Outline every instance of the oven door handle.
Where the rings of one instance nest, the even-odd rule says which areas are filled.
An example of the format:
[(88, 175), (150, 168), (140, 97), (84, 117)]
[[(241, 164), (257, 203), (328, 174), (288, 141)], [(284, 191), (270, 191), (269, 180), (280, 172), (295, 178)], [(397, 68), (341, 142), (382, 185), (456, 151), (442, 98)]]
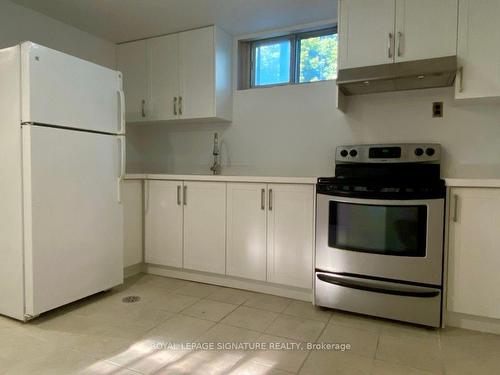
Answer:
[(317, 278), (322, 281), (331, 284), (354, 289), (377, 293), (401, 296), (423, 298), (432, 298), (438, 296), (441, 292), (438, 290), (425, 287), (397, 284), (397, 283), (374, 280), (354, 278), (347, 276), (329, 274), (317, 273)]

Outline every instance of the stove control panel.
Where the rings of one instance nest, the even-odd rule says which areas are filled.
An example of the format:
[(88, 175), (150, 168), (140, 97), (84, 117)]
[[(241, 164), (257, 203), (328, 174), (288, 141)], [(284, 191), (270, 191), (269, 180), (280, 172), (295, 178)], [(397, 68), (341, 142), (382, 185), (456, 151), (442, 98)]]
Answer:
[(337, 147), (335, 159), (337, 163), (407, 163), (429, 162), (439, 163), (441, 158), (441, 146), (438, 144), (425, 144), (410, 143), (406, 144), (389, 144), (351, 145), (341, 146)]

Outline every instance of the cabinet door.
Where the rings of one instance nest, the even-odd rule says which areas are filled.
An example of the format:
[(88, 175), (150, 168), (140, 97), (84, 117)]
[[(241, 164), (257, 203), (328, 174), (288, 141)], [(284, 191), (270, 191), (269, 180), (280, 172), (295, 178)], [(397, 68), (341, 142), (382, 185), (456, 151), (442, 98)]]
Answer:
[(395, 62), (407, 61), (456, 55), (457, 47), (457, 24), (458, 0), (396, 0)]
[(304, 288), (312, 288), (313, 233), (314, 223), (314, 190), (312, 186), (304, 185), (273, 184), (268, 186), (268, 214), (267, 281), (287, 285)]
[(215, 116), (215, 48), (214, 27), (205, 28), (179, 33), (180, 65), (180, 112), (180, 117), (188, 119), (203, 118), (211, 117)]
[(151, 103), (150, 116), (152, 120), (170, 120), (178, 118), (179, 73), (178, 54), (178, 34), (169, 35), (153, 38), (148, 40), (149, 69), (149, 80), (151, 88)]
[(225, 274), (225, 251), (226, 223), (226, 183), (218, 182), (184, 182), (184, 268), (221, 274)]
[(135, 122), (148, 120), (149, 109), (148, 77), (146, 42), (145, 40), (117, 45), (117, 53), (118, 69), (123, 73), (123, 89), (125, 94), (126, 114), (126, 122)]
[(500, 293), (497, 288), (500, 283), (500, 273), (498, 269), (500, 262), (500, 189), (482, 188), (457, 188), (451, 190), (451, 212), (449, 232), (448, 278), (448, 310), (456, 312), (492, 318), (500, 318)]
[(458, 61), (460, 69), (456, 81), (456, 99), (491, 97), (500, 97), (500, 91), (500, 0), (460, 0), (459, 5), (458, 38)]
[(183, 209), (181, 200), (182, 182), (178, 181), (154, 181), (146, 180), (145, 205), (145, 262), (167, 266), (182, 267), (182, 253)]
[(394, 32), (395, 10), (395, 0), (341, 0), (339, 9), (340, 15), (340, 27), (339, 31), (340, 43), (339, 48), (341, 69), (382, 64), (394, 62)]
[(229, 183), (227, 186), (227, 241), (226, 264), (226, 272), (228, 275), (265, 281), (266, 279), (266, 184)]
[(138, 264), (143, 262), (143, 187), (142, 189), (143, 184), (142, 180), (124, 180), (122, 183), (122, 195), (124, 215), (124, 266), (127, 267)]

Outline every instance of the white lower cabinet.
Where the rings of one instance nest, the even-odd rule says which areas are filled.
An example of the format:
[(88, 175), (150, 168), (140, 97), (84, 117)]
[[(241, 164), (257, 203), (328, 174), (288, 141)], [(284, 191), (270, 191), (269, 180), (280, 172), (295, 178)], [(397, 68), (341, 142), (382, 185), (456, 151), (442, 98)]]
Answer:
[(223, 182), (179, 181), (147, 181), (145, 189), (145, 259), (146, 263), (226, 275), (308, 289), (312, 288), (314, 215), (314, 185)]
[(452, 188), (450, 196), (449, 240), (448, 259), (448, 286), (447, 309), (453, 312), (491, 318), (500, 318), (500, 293), (497, 288), (500, 283), (499, 265), (500, 261), (500, 188)]
[(267, 274), (267, 281), (302, 288), (312, 288), (314, 221), (314, 190), (312, 186), (308, 185), (276, 184), (269, 184), (268, 189)]
[(143, 208), (143, 180), (124, 180), (122, 183), (122, 195), (124, 215), (124, 267), (129, 267), (143, 262), (143, 222), (142, 218)]
[(267, 185), (255, 183), (228, 183), (227, 188), (227, 242), (226, 271), (227, 275), (240, 277), (257, 280), (266, 281), (266, 234), (267, 230), (266, 225), (266, 218), (267, 214), (266, 205)]
[(221, 274), (225, 274), (226, 208), (226, 182), (197, 182), (185, 181), (184, 186), (183, 202), (184, 206), (184, 268), (201, 271)]
[(167, 266), (178, 267), (182, 267), (183, 257), (183, 208), (181, 200), (183, 181), (156, 181), (146, 180), (145, 205), (145, 262), (149, 263)]

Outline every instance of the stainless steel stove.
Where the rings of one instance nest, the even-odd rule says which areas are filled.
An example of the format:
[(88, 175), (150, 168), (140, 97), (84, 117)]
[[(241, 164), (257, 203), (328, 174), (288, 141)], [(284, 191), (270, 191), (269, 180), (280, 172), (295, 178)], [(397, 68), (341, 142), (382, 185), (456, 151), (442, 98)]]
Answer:
[(440, 146), (436, 144), (388, 144), (382, 145), (358, 145), (337, 147), (335, 177), (319, 178), (317, 186), (316, 249), (315, 280), (315, 304), (317, 305), (436, 327), (441, 325), (442, 306), (443, 248), (445, 193), (444, 181), (440, 179)]

